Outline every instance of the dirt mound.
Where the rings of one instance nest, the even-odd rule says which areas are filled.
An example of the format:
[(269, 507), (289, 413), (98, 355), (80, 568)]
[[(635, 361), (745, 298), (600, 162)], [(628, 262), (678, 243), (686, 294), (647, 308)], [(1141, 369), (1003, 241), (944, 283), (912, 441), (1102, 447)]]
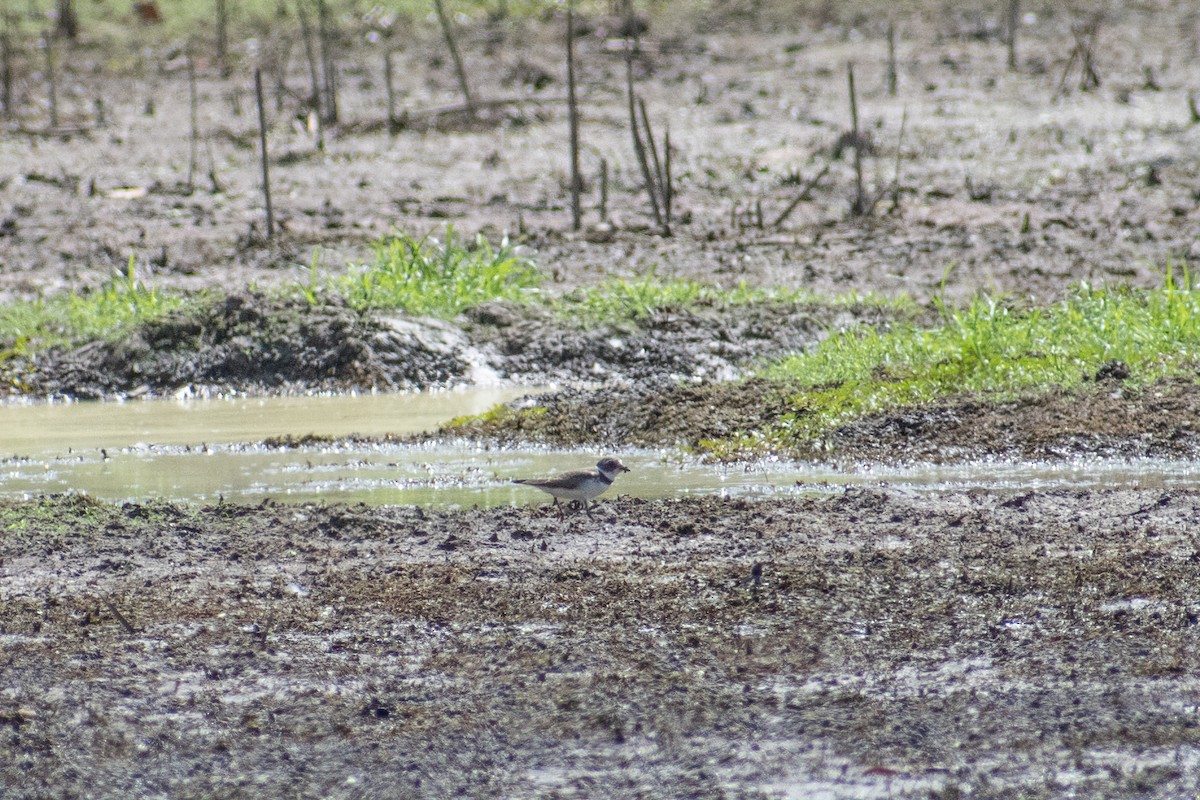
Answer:
[(884, 312), (868, 308), (831, 309), (774, 303), (657, 313), (638, 321), (585, 328), (542, 307), (495, 303), (471, 311), (457, 324), (393, 313), (359, 313), (332, 298), (315, 304), (244, 291), (143, 325), (123, 339), (99, 341), (69, 349), (58, 349), (28, 361), (5, 365), (30, 395), (86, 397), (172, 393), (185, 386), (246, 392), (421, 388), (474, 380), (477, 368), (505, 378), (533, 382), (566, 381), (646, 382), (660, 384), (685, 378), (716, 380), (732, 377), (750, 361), (800, 349), (818, 339), (829, 327), (848, 325), (859, 319), (881, 320)]
[(544, 309), (489, 304), (468, 312), (470, 336), (484, 346), (489, 346), (496, 352), (495, 365), (506, 376), (542, 380), (616, 380), (624, 382), (694, 379), (719, 380), (731, 377), (748, 362), (803, 349), (822, 337), (826, 331), (864, 321), (883, 322), (888, 315), (878, 308), (861, 306), (838, 308), (769, 302), (743, 305), (715, 305), (679, 310), (661, 310), (634, 321), (583, 326), (577, 321), (565, 320)]
[(341, 390), (378, 387), (403, 388), (426, 386), (462, 376), (467, 366), (452, 353), (432, 347), (418, 335), (329, 302), (314, 304), (288, 301), (244, 291), (143, 325), (121, 340), (92, 342), (74, 349), (57, 349), (32, 361), (30, 374), (24, 379), (29, 394), (95, 398), (120, 394), (171, 393), (187, 386), (245, 391), (298, 390)]

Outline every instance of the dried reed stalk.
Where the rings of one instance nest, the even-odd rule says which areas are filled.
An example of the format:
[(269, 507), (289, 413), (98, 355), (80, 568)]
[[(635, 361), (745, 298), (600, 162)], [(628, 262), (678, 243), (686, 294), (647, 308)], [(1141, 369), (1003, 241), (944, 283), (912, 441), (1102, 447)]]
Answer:
[(266, 220), (266, 235), (268, 240), (274, 237), (274, 219), (271, 199), (268, 160), (266, 119), (261, 69), (256, 67), (255, 72), (255, 83), (256, 101), (258, 113), (262, 182)]
[(581, 200), (582, 180), (580, 172), (579, 137), (579, 114), (577, 101), (574, 47), (574, 0), (568, 0), (566, 11), (566, 51), (568, 86), (568, 106), (571, 196), (572, 230), (579, 231), (582, 226), (582, 211)]
[(452, 58), (460, 87), (468, 112), (473, 115), (475, 111), (475, 105), (470, 89), (466, 71), (458, 49), (452, 25), (446, 13), (442, 0), (434, 0), (435, 9), (443, 35)]

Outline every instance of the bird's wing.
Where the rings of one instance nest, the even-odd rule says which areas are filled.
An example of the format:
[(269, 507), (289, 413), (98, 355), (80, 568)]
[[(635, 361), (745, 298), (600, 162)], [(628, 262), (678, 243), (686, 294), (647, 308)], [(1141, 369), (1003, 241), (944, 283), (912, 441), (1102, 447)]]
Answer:
[(571, 488), (581, 481), (588, 478), (593, 477), (594, 473), (586, 470), (577, 470), (563, 473), (552, 477), (536, 479), (518, 479), (513, 482), (541, 488), (558, 488), (562, 489)]

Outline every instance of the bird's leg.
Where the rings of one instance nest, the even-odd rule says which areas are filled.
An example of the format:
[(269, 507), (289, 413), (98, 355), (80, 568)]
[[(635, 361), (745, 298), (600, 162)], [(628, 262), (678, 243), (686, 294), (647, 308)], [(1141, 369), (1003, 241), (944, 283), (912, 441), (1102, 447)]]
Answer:
[(559, 501), (559, 497), (554, 497), (554, 506), (557, 511), (560, 520), (565, 518), (562, 508)]
[(590, 519), (594, 519), (590, 507), (589, 501), (585, 499), (582, 501), (584, 506), (585, 511)]

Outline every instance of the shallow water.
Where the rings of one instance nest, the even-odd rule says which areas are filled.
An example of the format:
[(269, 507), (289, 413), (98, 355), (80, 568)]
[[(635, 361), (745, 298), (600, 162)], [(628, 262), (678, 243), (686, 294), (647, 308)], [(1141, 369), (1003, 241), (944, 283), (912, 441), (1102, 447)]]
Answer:
[[(0, 406), (0, 497), (25, 498), (56, 492), (82, 492), (111, 502), (159, 499), (202, 502), (317, 501), (464, 507), (547, 502), (539, 491), (510, 483), (512, 479), (592, 465), (599, 453), (543, 449), (481, 449), (469, 443), (441, 442), (425, 445), (347, 443), (296, 448), (270, 448), (248, 443), (283, 434), (361, 435), (368, 436), (429, 430), (452, 416), (480, 412), (532, 390), (483, 389), (408, 394)], [(1017, 491), (1066, 487), (1089, 489), (1112, 487), (1200, 488), (1200, 472), (1194, 462), (1161, 460), (980, 463), (839, 470), (820, 465), (765, 461), (732, 466), (707, 464), (654, 451), (621, 452), (632, 473), (620, 477), (613, 492), (649, 499), (704, 494), (753, 497), (799, 495), (839, 491), (848, 486), (887, 486), (910, 491), (935, 491), (976, 487)]]
[(551, 387), (491, 387), (419, 392), (273, 397), (229, 397), (206, 399), (163, 399), (116, 402), (46, 402), (0, 405), (0, 456), (26, 456), (104, 448), (111, 451), (136, 445), (194, 445), (260, 441), (274, 436), (315, 434), (328, 436), (404, 434), (431, 430), (455, 416), (483, 413), (494, 405)]

